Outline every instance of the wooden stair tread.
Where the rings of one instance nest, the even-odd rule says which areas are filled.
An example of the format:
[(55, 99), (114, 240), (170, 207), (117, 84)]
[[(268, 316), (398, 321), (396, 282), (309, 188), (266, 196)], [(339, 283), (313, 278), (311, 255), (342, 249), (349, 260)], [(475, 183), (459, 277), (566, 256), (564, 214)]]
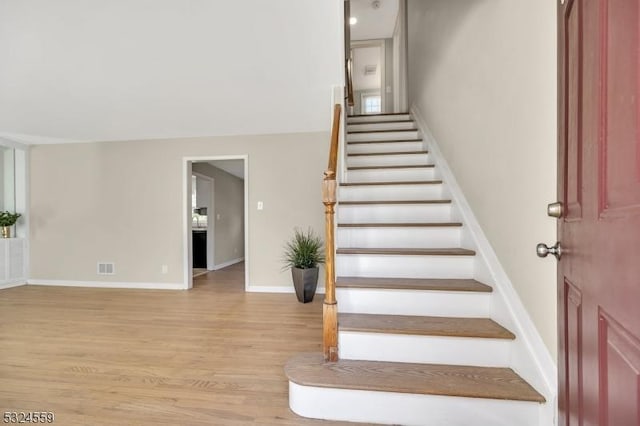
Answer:
[(469, 318), (393, 315), (339, 313), (339, 331), (347, 331), (411, 335), (434, 336), (465, 337), (503, 339), (515, 340), (515, 335), (494, 321), (488, 318)]
[(492, 292), (492, 288), (473, 279), (427, 279), (393, 278), (361, 277), (338, 277), (336, 280), (336, 287), (341, 288), (357, 288), (380, 289), (416, 290), (435, 291), (459, 291), (482, 292)]
[(379, 122), (372, 121), (368, 122), (348, 123), (347, 121), (348, 126), (349, 125), (372, 124), (377, 124), (398, 123), (403, 123), (414, 122), (414, 120), (412, 119), (404, 119), (402, 120), (377, 121)]
[(347, 170), (371, 170), (394, 169), (404, 169), (427, 168), (433, 168), (436, 166), (433, 164), (419, 164), (417, 165), (403, 165), (397, 166), (399, 165), (381, 166), (359, 166), (347, 167)]
[(412, 227), (460, 227), (464, 225), (459, 222), (439, 222), (417, 223), (404, 223), (340, 223), (336, 226), (346, 228), (375, 228), (380, 227), (389, 228)]
[(428, 150), (421, 150), (417, 151), (411, 151), (389, 152), (384, 152), (362, 153), (348, 153), (347, 156), (369, 156), (392, 155), (409, 155), (428, 154)]
[(401, 393), (465, 397), (538, 402), (545, 402), (544, 397), (512, 370), (507, 368), (463, 366), (350, 360), (341, 360), (334, 363), (324, 362), (322, 354), (317, 353), (301, 353), (290, 358), (285, 365), (285, 373), (289, 380), (299, 385), (306, 386)]
[(471, 256), (475, 255), (475, 251), (461, 248), (340, 248), (336, 250), (336, 254), (355, 254), (378, 255), (420, 255), (443, 256)]
[(442, 184), (442, 180), (429, 180), (425, 181), (396, 181), (374, 182), (352, 182), (340, 183), (340, 186), (364, 186), (387, 185), (411, 185), (438, 184)]
[(444, 199), (442, 200), (396, 200), (360, 201), (339, 201), (338, 203), (343, 206), (348, 205), (391, 205), (398, 204), (402, 205), (409, 204), (449, 204), (453, 201)]
[(358, 141), (352, 141), (346, 143), (349, 145), (366, 144), (387, 143), (393, 143), (414, 142), (420, 142), (424, 140), (421, 138), (417, 138), (415, 139), (406, 139), (384, 140), (380, 140)]
[[(381, 133), (402, 132), (415, 132), (419, 129), (415, 128), (413, 129), (395, 129), (373, 130), (364, 130), (348, 131), (347, 134), (354, 134), (373, 133)], [(349, 124), (357, 124), (355, 123), (346, 123)]]
[(347, 115), (347, 118), (358, 117), (369, 117), (382, 116), (403, 115), (408, 115), (411, 113), (409, 112), (397, 112), (395, 113), (387, 113), (367, 114), (363, 114)]

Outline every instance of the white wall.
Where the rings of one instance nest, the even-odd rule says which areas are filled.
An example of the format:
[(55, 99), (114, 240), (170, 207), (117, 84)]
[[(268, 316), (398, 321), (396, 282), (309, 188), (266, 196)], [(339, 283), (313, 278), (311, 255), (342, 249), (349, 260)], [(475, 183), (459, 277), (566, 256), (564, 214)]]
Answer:
[(280, 0), (269, 2), (261, 0), (43, 0), (0, 0), (0, 134), (24, 142), (102, 141), (201, 136), (326, 131), (329, 127), (331, 86), (343, 82), (342, 55), (342, 0)]
[(538, 259), (534, 253), (537, 242), (555, 243), (556, 238), (556, 221), (546, 216), (546, 204), (556, 200), (556, 2), (551, 0), (479, 0), (460, 2), (445, 0), (409, 0), (409, 91), (411, 103), (418, 107), (431, 129), (486, 234), (554, 359), (556, 355), (556, 263), (554, 259)]
[[(31, 280), (81, 281), (174, 284), (183, 283), (183, 158), (234, 155), (248, 155), (249, 215), (249, 285), (292, 288), (290, 273), (281, 271), (282, 247), (296, 226), (305, 229), (310, 226), (321, 235), (324, 223), (320, 187), (329, 147), (329, 132), (314, 133), (75, 144), (39, 145), (31, 148), (30, 226)], [(97, 260), (116, 262), (116, 276), (99, 276), (95, 273)], [(256, 208), (258, 200), (264, 202), (264, 209), (259, 212)], [(162, 265), (168, 265), (168, 274), (162, 274)]]

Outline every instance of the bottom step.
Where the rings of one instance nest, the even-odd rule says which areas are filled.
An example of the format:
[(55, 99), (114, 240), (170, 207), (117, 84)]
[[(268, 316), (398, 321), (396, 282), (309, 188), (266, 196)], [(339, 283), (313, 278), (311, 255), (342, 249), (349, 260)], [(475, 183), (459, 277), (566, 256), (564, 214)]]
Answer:
[(508, 425), (539, 426), (542, 404), (545, 398), (509, 368), (499, 368), (345, 360), (334, 363), (324, 363), (321, 354), (300, 354), (290, 358), (285, 367), (285, 372), (290, 382), (290, 408), (298, 414), (307, 417), (337, 420), (391, 424), (442, 426), (489, 426)]

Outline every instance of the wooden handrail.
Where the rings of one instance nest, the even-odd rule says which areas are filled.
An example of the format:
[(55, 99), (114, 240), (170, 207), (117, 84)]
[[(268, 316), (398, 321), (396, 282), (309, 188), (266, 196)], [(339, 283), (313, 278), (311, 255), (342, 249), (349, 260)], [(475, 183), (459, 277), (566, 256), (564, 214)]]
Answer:
[(353, 63), (351, 49), (351, 29), (350, 20), (351, 16), (350, 9), (350, 2), (345, 0), (344, 5), (344, 47), (345, 85), (345, 102), (348, 107), (354, 107), (353, 78), (352, 69)]
[(338, 155), (339, 141), (340, 126), (341, 112), (341, 105), (337, 103), (334, 107), (333, 116), (330, 151), (329, 158), (328, 166), (327, 170), (332, 172), (336, 175)]
[(336, 193), (337, 184), (336, 179), (340, 129), (341, 105), (336, 104), (334, 108), (330, 150), (328, 167), (324, 174), (322, 186), (322, 198), (325, 209), (325, 297), (323, 307), (323, 352), (325, 360), (333, 362), (338, 361), (338, 337), (337, 304), (335, 293), (335, 244), (334, 227), (335, 205), (337, 200)]
[(350, 57), (346, 62), (347, 74), (347, 85), (346, 83), (347, 93), (346, 99), (348, 107), (353, 107), (355, 104), (354, 100), (353, 83), (353, 61)]

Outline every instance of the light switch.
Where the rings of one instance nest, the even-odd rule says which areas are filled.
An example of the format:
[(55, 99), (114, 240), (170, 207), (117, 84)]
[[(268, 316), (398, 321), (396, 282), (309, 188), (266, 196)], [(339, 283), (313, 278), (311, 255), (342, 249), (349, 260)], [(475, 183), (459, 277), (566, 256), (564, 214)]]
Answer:
[(259, 210), (263, 210), (263, 203), (262, 201), (258, 201), (257, 205), (257, 209)]
[(217, 214), (216, 215), (216, 220), (220, 220), (221, 218), (221, 214), (219, 213)]

